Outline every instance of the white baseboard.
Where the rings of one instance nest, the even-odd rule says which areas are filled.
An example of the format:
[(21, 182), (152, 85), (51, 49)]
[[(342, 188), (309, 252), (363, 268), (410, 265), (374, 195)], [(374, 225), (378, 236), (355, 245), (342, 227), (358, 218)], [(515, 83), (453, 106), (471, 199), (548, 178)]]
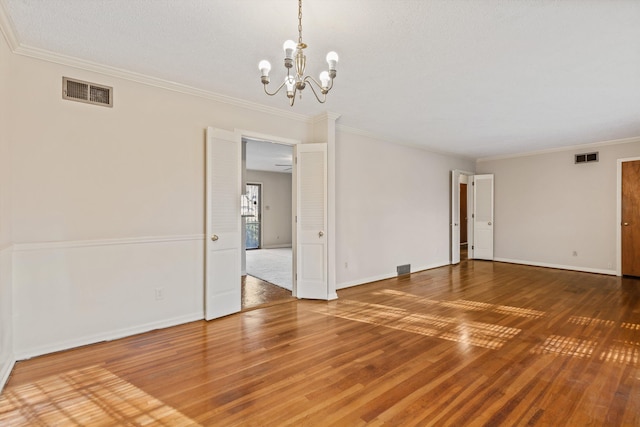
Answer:
[(395, 274), (382, 274), (384, 275), (372, 276), (365, 278), (339, 283), (336, 285), (336, 289), (338, 290), (347, 288), (357, 286), (374, 282), (391, 278), (398, 276)]
[(106, 341), (111, 341), (147, 332), (158, 329), (162, 329), (190, 322), (204, 319), (204, 311), (170, 319), (164, 319), (160, 321), (148, 323), (118, 330), (110, 331), (105, 333), (82, 337), (54, 344), (22, 350), (15, 357), (16, 360), (23, 360), (28, 359), (46, 354), (62, 351)]
[[(388, 279), (398, 277), (397, 274), (389, 273), (391, 274), (387, 274), (349, 281), (340, 283), (336, 285), (336, 290), (357, 286), (374, 282)], [(423, 271), (441, 267), (449, 265), (449, 261), (445, 261), (412, 268), (411, 274)]]
[(495, 258), (494, 261), (499, 262), (534, 266), (566, 270), (585, 272), (598, 274), (611, 275), (615, 275), (618, 273), (614, 270), (606, 269), (597, 269), (585, 267), (564, 265), (555, 264), (539, 262), (531, 261), (519, 260), (504, 258)]
[(261, 248), (262, 249), (270, 249), (287, 248), (291, 248), (293, 244), (289, 243), (287, 244), (270, 245), (266, 245)]
[(0, 371), (0, 392), (2, 391), (5, 385), (8, 380), (11, 373), (15, 364), (16, 359), (13, 355), (9, 355), (8, 359), (5, 363), (1, 363), (2, 368)]

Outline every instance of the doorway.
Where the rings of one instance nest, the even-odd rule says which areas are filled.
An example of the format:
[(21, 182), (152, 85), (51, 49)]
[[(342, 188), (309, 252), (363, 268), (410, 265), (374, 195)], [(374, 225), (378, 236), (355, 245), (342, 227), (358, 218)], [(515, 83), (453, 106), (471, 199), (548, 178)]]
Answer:
[(628, 276), (640, 277), (640, 160), (626, 161), (621, 164), (621, 201), (619, 206), (621, 213), (620, 229), (621, 275)]
[(245, 238), (244, 263), (245, 267), (242, 282), (242, 310), (292, 300), (293, 276), (292, 231), (292, 169), (293, 147), (290, 145), (243, 137), (244, 165), (242, 173), (245, 191), (242, 197)]
[(461, 223), (460, 232), (460, 260), (463, 261), (468, 259), (468, 211), (467, 207), (468, 205), (467, 176), (463, 174), (460, 178), (459, 190), (460, 194), (460, 225)]
[[(303, 144), (298, 140), (280, 138), (239, 130), (231, 131), (219, 128), (208, 127), (206, 131), (205, 154), (206, 158), (205, 169), (204, 310), (205, 320), (210, 320), (242, 311), (241, 301), (242, 277), (246, 272), (246, 254), (240, 207), (240, 198), (244, 191), (246, 164), (244, 141), (249, 137), (265, 141), (274, 140), (276, 145), (285, 145), (293, 150), (297, 160), (292, 166), (292, 202), (291, 216), (296, 218), (295, 222), (289, 220), (288, 227), (294, 235), (290, 245), (292, 252), (292, 293), (296, 298), (329, 300), (338, 298), (335, 289), (335, 270), (327, 260), (335, 254), (335, 243), (327, 238), (335, 232), (334, 210), (331, 202), (335, 203), (335, 162), (334, 151), (335, 139), (332, 132), (327, 132), (329, 141)], [(265, 184), (262, 195), (265, 212), (268, 192)], [(327, 124), (334, 123), (337, 117), (326, 114)], [(263, 215), (263, 247), (266, 243), (265, 231), (266, 219)]]
[[(494, 174), (482, 174), (476, 175), (472, 173), (459, 170), (451, 170), (450, 193), (451, 197), (450, 248), (450, 264), (457, 264), (463, 259), (476, 259), (493, 261), (494, 257), (494, 232), (493, 228), (494, 216)], [(467, 244), (463, 245), (466, 239)]]

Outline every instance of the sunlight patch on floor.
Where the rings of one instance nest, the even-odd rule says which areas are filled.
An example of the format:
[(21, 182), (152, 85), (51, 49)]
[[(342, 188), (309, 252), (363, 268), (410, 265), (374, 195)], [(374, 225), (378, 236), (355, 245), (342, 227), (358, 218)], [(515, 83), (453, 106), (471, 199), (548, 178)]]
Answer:
[(499, 305), (475, 301), (463, 300), (445, 301), (433, 300), (409, 293), (391, 289), (384, 289), (373, 294), (390, 295), (399, 298), (405, 298), (406, 301), (426, 305), (435, 305), (443, 307), (459, 309), (479, 312), (482, 311), (490, 311), (501, 314), (513, 315), (517, 317), (532, 318), (540, 318), (546, 315), (544, 311), (512, 306)]
[(611, 362), (626, 364), (636, 365), (640, 359), (640, 342), (632, 342), (626, 341), (626, 342), (614, 344), (609, 348), (601, 353), (600, 360)]
[(605, 326), (610, 327), (615, 325), (615, 321), (588, 317), (578, 316), (571, 316), (568, 321), (574, 324), (588, 326), (586, 325), (599, 326)]
[(570, 337), (555, 335), (551, 335), (543, 343), (538, 345), (531, 350), (532, 353), (537, 354), (556, 354), (568, 356), (584, 358), (592, 355), (597, 342)]
[(51, 426), (124, 425), (138, 425), (193, 426), (198, 424), (178, 411), (151, 396), (103, 368), (95, 366), (61, 373), (30, 384), (6, 389), (0, 397), (0, 425), (14, 426), (31, 425)]
[(394, 307), (377, 304), (362, 303), (357, 301), (341, 300), (337, 305), (314, 310), (320, 313), (350, 320), (372, 324), (389, 328), (399, 330), (490, 349), (497, 349), (501, 347), (508, 341), (520, 333), (520, 329), (480, 322), (462, 321), (458, 318), (420, 313), (412, 313), (406, 310)]

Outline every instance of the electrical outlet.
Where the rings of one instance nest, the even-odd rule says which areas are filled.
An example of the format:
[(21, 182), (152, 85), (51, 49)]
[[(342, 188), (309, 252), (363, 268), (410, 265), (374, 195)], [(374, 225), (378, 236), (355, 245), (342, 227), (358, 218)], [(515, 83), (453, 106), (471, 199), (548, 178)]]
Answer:
[(156, 288), (155, 291), (155, 298), (157, 301), (165, 299), (164, 298), (164, 289), (162, 288)]
[(345, 262), (344, 264), (344, 268), (347, 269), (348, 269), (348, 262)]

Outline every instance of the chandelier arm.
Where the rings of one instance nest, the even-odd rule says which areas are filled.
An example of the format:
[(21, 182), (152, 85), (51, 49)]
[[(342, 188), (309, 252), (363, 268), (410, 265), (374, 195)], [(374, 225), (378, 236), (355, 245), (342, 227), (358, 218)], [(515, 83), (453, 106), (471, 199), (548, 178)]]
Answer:
[(294, 86), (294, 89), (293, 94), (289, 99), (290, 106), (293, 106), (294, 104), (296, 95), (298, 91), (297, 86)]
[(325, 96), (325, 100), (326, 98), (326, 94), (332, 89), (334, 81), (334, 78), (330, 79), (330, 84), (326, 89), (322, 87), (321, 83), (320, 83), (311, 76), (307, 75), (304, 79), (304, 82), (309, 84), (311, 87), (311, 82), (315, 83), (317, 86)]
[[(313, 87), (313, 85), (311, 85), (311, 82), (315, 83), (321, 91), (322, 89), (322, 84), (317, 82), (317, 80), (310, 76), (306, 76), (305, 75), (304, 80), (305, 83), (309, 83), (309, 86)], [(330, 82), (333, 83), (333, 80)]]
[(319, 88), (323, 88), (322, 87), (314, 78), (310, 76), (306, 76), (304, 80), (304, 82), (310, 83), (308, 84), (308, 85), (311, 89), (318, 102), (323, 103), (327, 102), (326, 101), (326, 93), (323, 93), (323, 99), (320, 99), (315, 89), (313, 84), (311, 84), (311, 82), (315, 83)]
[(285, 86), (286, 82), (285, 80), (273, 93), (270, 93), (267, 89), (267, 83), (265, 83), (263, 84), (265, 93), (270, 96), (273, 96), (279, 93), (280, 90)]

